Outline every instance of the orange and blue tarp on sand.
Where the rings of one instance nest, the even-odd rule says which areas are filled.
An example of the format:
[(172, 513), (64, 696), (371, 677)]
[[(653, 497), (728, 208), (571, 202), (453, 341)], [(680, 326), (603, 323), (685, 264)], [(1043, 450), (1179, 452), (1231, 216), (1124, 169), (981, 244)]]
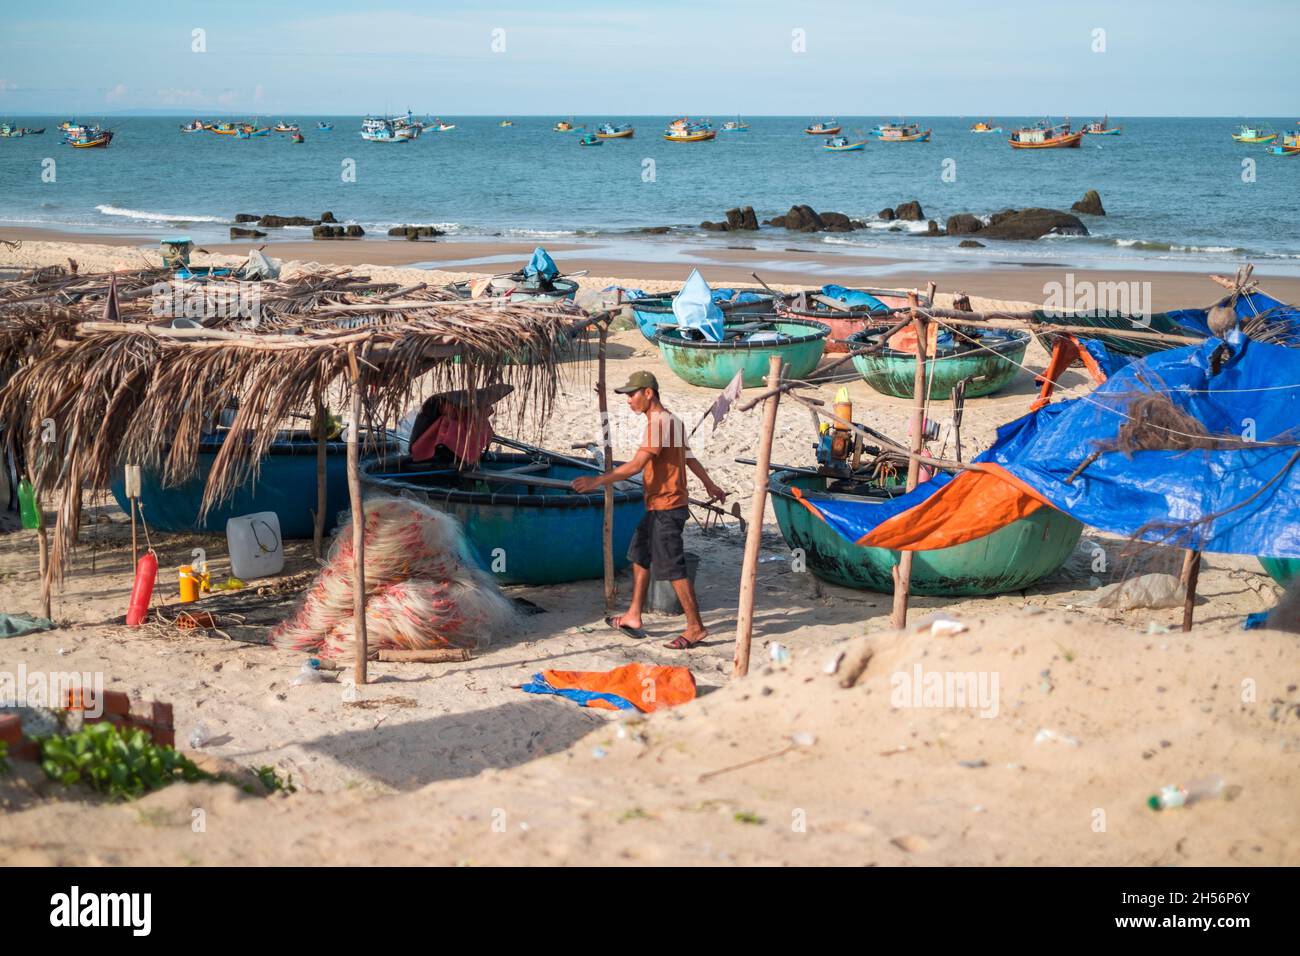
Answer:
[(649, 712), (686, 703), (696, 696), (695, 681), (686, 667), (633, 663), (602, 672), (545, 670), (534, 675), (531, 682), (520, 688), (527, 693), (555, 695), (565, 697), (585, 707), (613, 710), (637, 710)]
[[(994, 445), (971, 463), (973, 470), (937, 475), (911, 492), (885, 502), (802, 493), (800, 500), (837, 532), (857, 545), (902, 550), (933, 550), (978, 539), (1045, 506), (1055, 507), (1089, 526), (1113, 533), (1188, 549), (1250, 555), (1300, 557), (1300, 349), (1253, 341), (1234, 329), (1226, 338), (1148, 355), (1120, 369), (1090, 395), (1046, 407), (999, 428)], [(1217, 447), (1186, 450), (1109, 450), (1135, 396), (1153, 392), (1163, 394), (1212, 436), (1222, 436)], [(1224, 348), (1217, 373), (1212, 368), (1212, 355)]]

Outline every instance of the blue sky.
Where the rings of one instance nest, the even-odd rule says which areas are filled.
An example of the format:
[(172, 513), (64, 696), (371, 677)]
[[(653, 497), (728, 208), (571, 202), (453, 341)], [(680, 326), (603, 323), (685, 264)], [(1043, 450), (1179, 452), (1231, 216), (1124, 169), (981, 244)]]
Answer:
[[(976, 0), (843, 0), (722, 2), (718, 0), (495, 2), (197, 0), (48, 0), (32, 5), (0, 0), (0, 116), (25, 112), (71, 114), (165, 108), (196, 114), (219, 110), (263, 114), (350, 114), (407, 108), (444, 115), (664, 115), (669, 113), (815, 115), (1161, 115), (1300, 116), (1300, 98), (1286, 68), (1300, 48), (1300, 1), (1262, 0), (1232, 5), (1195, 0), (980, 2)], [(192, 51), (194, 29), (205, 30), (206, 52)]]

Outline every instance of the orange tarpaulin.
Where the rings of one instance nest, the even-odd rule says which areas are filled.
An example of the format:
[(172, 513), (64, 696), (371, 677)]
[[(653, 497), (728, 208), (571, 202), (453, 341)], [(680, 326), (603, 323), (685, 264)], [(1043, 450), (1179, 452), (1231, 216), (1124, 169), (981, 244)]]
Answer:
[[(602, 672), (543, 670), (540, 675), (556, 691), (574, 690), (598, 694), (611, 694), (622, 698), (645, 713), (682, 704), (694, 699), (696, 695), (695, 683), (690, 670), (684, 667), (633, 663)], [(620, 709), (615, 703), (599, 698), (589, 698), (584, 701), (585, 706), (611, 710)]]
[[(888, 347), (894, 350), (913, 354), (917, 352), (917, 336), (914, 322), (900, 330), (889, 338)], [(938, 322), (932, 322), (928, 324), (927, 343), (927, 356), (933, 358), (937, 353), (937, 337), (940, 329)]]
[[(970, 465), (977, 471), (964, 471), (925, 500), (878, 525), (856, 542), (860, 546), (900, 550), (923, 551), (949, 547), (977, 539), (1000, 529), (1050, 503), (1027, 485), (998, 465), (990, 463), (977, 463)], [(819, 517), (825, 518), (813, 504), (793, 489), (798, 500)]]

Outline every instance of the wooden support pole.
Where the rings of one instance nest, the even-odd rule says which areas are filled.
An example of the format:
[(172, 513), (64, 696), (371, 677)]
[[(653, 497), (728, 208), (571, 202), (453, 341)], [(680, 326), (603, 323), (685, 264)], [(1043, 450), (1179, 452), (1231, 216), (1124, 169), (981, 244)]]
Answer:
[[(908, 293), (917, 340), (912, 413), (911, 418), (911, 455), (909, 459), (906, 490), (910, 492), (918, 485), (920, 462), (915, 456), (921, 453), (923, 446), (926, 364), (928, 349), (928, 321), (919, 310), (918, 296), (914, 293)], [(913, 551), (903, 551), (898, 565), (893, 569), (894, 589), (891, 625), (896, 629), (904, 629), (906, 625), (910, 594), (910, 579), (913, 560)]]
[(362, 398), (362, 375), (356, 359), (355, 348), (350, 348), (348, 353), (351, 375), (351, 415), (347, 443), (347, 464), (349, 495), (352, 518), (354, 561), (353, 606), (355, 629), (355, 661), (354, 674), (355, 684), (359, 686), (367, 683), (367, 657), (368, 653), (365, 604), (364, 541), (365, 519), (359, 473), (359, 440)]
[[(754, 600), (763, 522), (769, 477), (770, 458), (780, 394), (776, 392), (766, 399), (758, 456), (756, 462), (750, 521), (747, 531), (741, 577), (737, 618), (736, 643), (733, 665), (733, 678), (747, 675), (750, 658)], [(776, 354), (769, 359), (769, 371), (766, 382), (769, 389), (775, 389), (780, 382), (782, 373), (782, 359)]]
[(314, 520), (313, 543), (313, 555), (319, 561), (323, 556), (323, 539), (326, 519), (327, 495), (326, 469), (327, 457), (327, 436), (328, 426), (326, 410), (322, 395), (318, 391), (315, 395), (315, 423), (318, 430), (317, 439), (316, 475), (317, 481), (317, 505)]
[(39, 494), (33, 485), (33, 495), (37, 520), (38, 545), (39, 549), (39, 571), (41, 578), (41, 588), (42, 616), (47, 619), (51, 619), (51, 582), (49, 578), (49, 544), (43, 508)]
[[(609, 472), (613, 466), (611, 427), (608, 408), (606, 370), (608, 323), (602, 323), (599, 328), (597, 397), (600, 421), (604, 471)], [(614, 490), (612, 485), (606, 485), (604, 489), (602, 541), (604, 584), (604, 598), (606, 610), (612, 610), (617, 602), (617, 586), (615, 577), (613, 546)]]
[(1198, 550), (1188, 550), (1185, 555), (1181, 577), (1185, 590), (1185, 596), (1182, 629), (1185, 633), (1192, 629), (1197, 586), (1201, 562), (1202, 553)]

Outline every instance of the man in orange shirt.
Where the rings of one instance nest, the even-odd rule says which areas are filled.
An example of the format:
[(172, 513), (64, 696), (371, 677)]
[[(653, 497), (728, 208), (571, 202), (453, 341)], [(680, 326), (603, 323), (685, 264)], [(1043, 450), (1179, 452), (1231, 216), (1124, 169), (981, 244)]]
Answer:
[(647, 417), (646, 439), (632, 459), (604, 474), (576, 478), (571, 484), (576, 493), (585, 493), (643, 473), (645, 513), (634, 534), (627, 555), (633, 566), (634, 587), (631, 601), (625, 614), (605, 619), (607, 623), (635, 637), (643, 638), (642, 613), (649, 588), (652, 564), (659, 579), (671, 581), (688, 623), (683, 633), (664, 645), (672, 649), (686, 650), (708, 636), (701, 619), (693, 587), (687, 576), (682, 536), (689, 513), (686, 473), (688, 469), (702, 482), (710, 500), (725, 500), (727, 492), (715, 484), (687, 446), (684, 424), (661, 404), (657, 380), (650, 372), (637, 371), (616, 392), (626, 395), (630, 409)]

